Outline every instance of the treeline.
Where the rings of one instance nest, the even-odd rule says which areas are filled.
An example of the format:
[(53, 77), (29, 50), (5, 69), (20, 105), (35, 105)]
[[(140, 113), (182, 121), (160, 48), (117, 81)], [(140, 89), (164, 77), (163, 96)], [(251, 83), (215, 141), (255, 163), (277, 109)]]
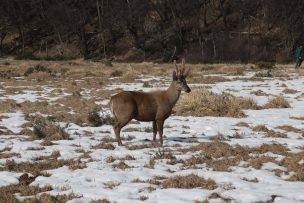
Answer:
[(13, 55), (19, 58), (28, 58), (61, 59), (81, 57), (94, 59), (113, 58), (118, 61), (160, 61), (167, 62), (180, 57), (186, 57), (188, 61), (197, 62), (239, 62), (274, 61), (285, 62), (292, 59), (292, 51), (297, 44), (304, 44), (303, 26), (304, 22), (304, 0), (174, 0), (22, 0), (0, 0), (0, 56)]

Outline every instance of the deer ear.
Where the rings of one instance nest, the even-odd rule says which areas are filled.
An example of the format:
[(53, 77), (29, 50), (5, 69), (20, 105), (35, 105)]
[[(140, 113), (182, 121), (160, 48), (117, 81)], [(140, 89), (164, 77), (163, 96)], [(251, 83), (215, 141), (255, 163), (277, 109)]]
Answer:
[(177, 80), (180, 74), (180, 70), (178, 68), (176, 64), (176, 60), (174, 60), (173, 63), (173, 65), (175, 69), (173, 73), (173, 80)]
[(173, 76), (173, 80), (176, 80), (174, 81), (178, 80), (177, 74), (175, 70), (174, 69), (172, 76)]

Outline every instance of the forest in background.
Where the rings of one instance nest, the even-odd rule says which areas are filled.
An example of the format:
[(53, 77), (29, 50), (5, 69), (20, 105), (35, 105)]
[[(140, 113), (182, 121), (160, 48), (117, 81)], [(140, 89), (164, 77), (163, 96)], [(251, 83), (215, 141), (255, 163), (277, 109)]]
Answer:
[(304, 0), (298, 0), (162, 0), (0, 0), (0, 56), (14, 56), (18, 59), (35, 59), (62, 60), (82, 57), (86, 59), (112, 59), (119, 61), (139, 62), (144, 61), (167, 62), (184, 57), (190, 62), (248, 62), (267, 61), (288, 62), (292, 60), (294, 47), (304, 43), (303, 27), (304, 23)]

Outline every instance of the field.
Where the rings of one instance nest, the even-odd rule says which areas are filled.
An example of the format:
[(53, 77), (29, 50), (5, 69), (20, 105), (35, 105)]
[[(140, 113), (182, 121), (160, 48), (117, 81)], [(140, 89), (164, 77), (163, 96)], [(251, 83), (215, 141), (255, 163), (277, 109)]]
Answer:
[(110, 96), (122, 90), (150, 91), (154, 89), (167, 89), (172, 79), (172, 65), (168, 64), (94, 62), (81, 60), (63, 61), (28, 61), (8, 59), (0, 59), (0, 202), (103, 202), (196, 202), (304, 202), (304, 70), (294, 70), (293, 65), (276, 65), (270, 69), (266, 64), (253, 65), (231, 64), (190, 64), (191, 72), (187, 81), (192, 90), (189, 94), (183, 92), (171, 116), (165, 122), (163, 146), (152, 142), (152, 123), (139, 122), (133, 120), (122, 130), (123, 146), (118, 146), (112, 127), (113, 119), (108, 106)]

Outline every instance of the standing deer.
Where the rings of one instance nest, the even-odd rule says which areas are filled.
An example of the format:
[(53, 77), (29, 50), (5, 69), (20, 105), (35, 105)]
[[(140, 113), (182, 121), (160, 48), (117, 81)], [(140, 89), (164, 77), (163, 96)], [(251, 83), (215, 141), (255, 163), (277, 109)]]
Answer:
[(163, 130), (164, 122), (170, 115), (172, 109), (178, 100), (180, 96), (182, 90), (188, 93), (192, 91), (187, 84), (186, 79), (187, 75), (188, 77), (189, 70), (188, 66), (186, 69), (184, 58), (182, 61), (182, 69), (179, 69), (176, 64), (176, 61), (172, 62), (175, 69), (173, 72), (173, 80), (167, 90), (163, 91), (146, 92), (128, 91), (123, 91), (111, 97), (110, 103), (110, 107), (113, 114), (116, 120), (116, 124), (114, 125), (114, 129), (117, 141), (119, 145), (122, 145), (120, 134), (121, 129), (126, 125), (133, 119), (140, 121), (148, 122), (153, 121), (153, 141), (156, 141), (157, 130), (160, 138), (160, 144), (163, 145)]

